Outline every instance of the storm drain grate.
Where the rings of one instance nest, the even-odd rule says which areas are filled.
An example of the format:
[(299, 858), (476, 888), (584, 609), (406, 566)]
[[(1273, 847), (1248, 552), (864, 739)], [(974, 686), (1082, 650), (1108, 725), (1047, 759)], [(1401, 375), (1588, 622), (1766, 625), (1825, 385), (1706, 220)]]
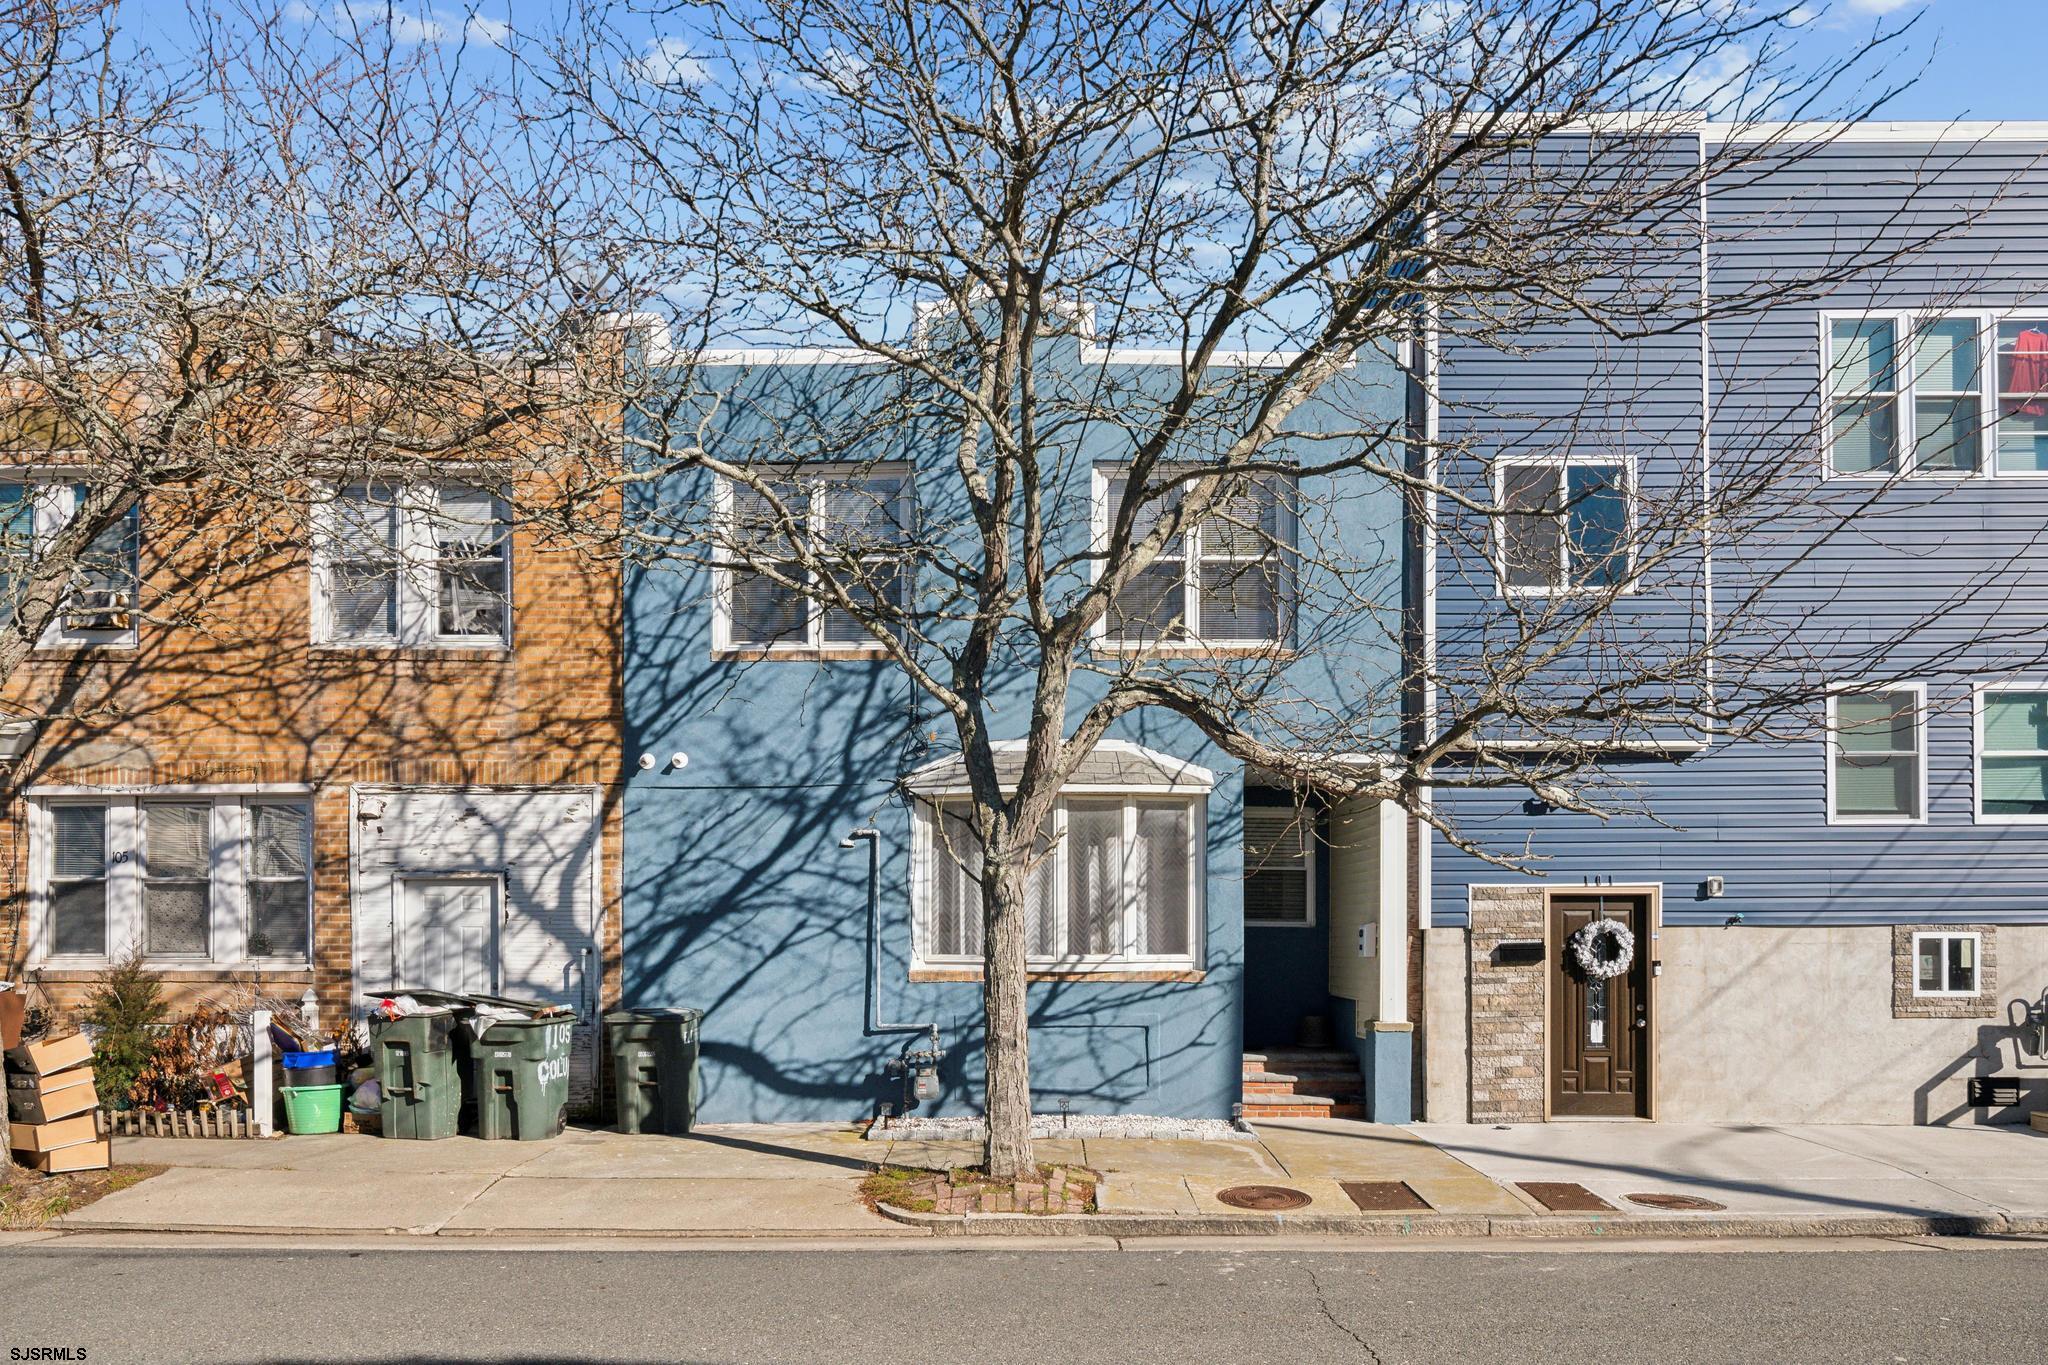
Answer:
[(1235, 1208), (1258, 1211), (1283, 1211), (1305, 1207), (1312, 1202), (1311, 1197), (1302, 1191), (1274, 1185), (1248, 1185), (1222, 1189), (1216, 1194), (1219, 1202)]
[(1582, 1185), (1569, 1182), (1518, 1182), (1518, 1186), (1549, 1211), (1562, 1213), (1585, 1212), (1615, 1212), (1614, 1207)]
[(1432, 1207), (1403, 1181), (1340, 1181), (1340, 1186), (1360, 1210), (1369, 1212), (1428, 1211)]
[(1624, 1197), (1632, 1203), (1659, 1210), (1697, 1212), (1725, 1211), (1726, 1205), (1697, 1196), (1653, 1192), (1649, 1193), (1631, 1193)]

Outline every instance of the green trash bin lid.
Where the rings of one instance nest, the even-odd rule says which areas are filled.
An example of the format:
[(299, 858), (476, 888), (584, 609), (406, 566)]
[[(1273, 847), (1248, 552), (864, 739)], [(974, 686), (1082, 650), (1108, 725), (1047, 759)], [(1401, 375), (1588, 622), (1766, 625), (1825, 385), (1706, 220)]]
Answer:
[(681, 1020), (700, 1020), (703, 1012), (699, 1009), (678, 1007), (650, 1007), (610, 1011), (603, 1016), (606, 1023), (627, 1023), (639, 1021)]

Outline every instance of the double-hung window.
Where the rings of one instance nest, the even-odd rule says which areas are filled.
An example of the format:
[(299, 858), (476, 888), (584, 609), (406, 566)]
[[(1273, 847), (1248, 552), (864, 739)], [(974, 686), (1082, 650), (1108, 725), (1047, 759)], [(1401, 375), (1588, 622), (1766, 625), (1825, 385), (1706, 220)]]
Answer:
[[(69, 591), (39, 642), (44, 645), (125, 643), (132, 641), (139, 578), (140, 510), (137, 505), (105, 528), (80, 551), (70, 569)], [(54, 481), (11, 480), (0, 483), (0, 620), (11, 620), (42, 555), (73, 517), (90, 490), (84, 486)]]
[(1545, 595), (1627, 589), (1633, 571), (1634, 483), (1627, 460), (1573, 456), (1564, 458), (1501, 459), (1495, 468), (1498, 526), (1496, 540), (1499, 582), (1509, 595)]
[[(1265, 475), (1242, 477), (1223, 486), (1207, 513), (1185, 532), (1169, 539), (1156, 558), (1120, 589), (1100, 626), (1101, 638), (1112, 645), (1262, 646), (1284, 644), (1290, 637), (1296, 527), (1295, 489), (1290, 479)], [(1119, 469), (1099, 469), (1097, 547), (1106, 547), (1128, 494), (1129, 480)], [(1145, 501), (1135, 511), (1129, 538), (1133, 544), (1147, 536), (1182, 497), (1177, 488)]]
[(1915, 685), (1838, 694), (1828, 700), (1830, 819), (1837, 823), (1917, 823), (1925, 819), (1925, 760), (1924, 693)]
[(339, 487), (324, 510), (315, 563), (316, 639), (334, 645), (449, 647), (508, 644), (511, 624), (509, 517), (503, 499), (491, 489), (460, 483), (395, 485), (365, 482)]
[(2002, 475), (2048, 475), (2048, 316), (2001, 318), (1997, 328), (1997, 418), (1995, 471)]
[(1987, 418), (1984, 314), (1972, 313), (1924, 315), (1887, 313), (1823, 314), (1826, 353), (1824, 371), (1829, 472), (1839, 476), (1886, 477), (1904, 472), (1919, 475), (1968, 475), (1983, 469)]
[[(1121, 965), (1190, 967), (1194, 962), (1201, 915), (1199, 842), (1204, 804), (1200, 797), (1076, 794), (1060, 799), (1034, 847), (1035, 862), (1026, 876), (1027, 959), (1037, 967), (1112, 968)], [(980, 848), (964, 801), (942, 799), (918, 803), (916, 955), (921, 964), (979, 964), (983, 952)]]
[(1314, 839), (1314, 815), (1294, 804), (1247, 803), (1244, 814), (1244, 872), (1243, 905), (1246, 924), (1278, 926), (1309, 926), (1315, 924)]
[(1974, 997), (1979, 993), (1981, 933), (1968, 932), (1916, 932), (1912, 935), (1914, 992), (1915, 997)]
[(1991, 821), (2048, 822), (2048, 685), (2017, 684), (1986, 687), (1979, 692), (1977, 739), (1977, 788), (1979, 817)]
[(223, 795), (169, 792), (87, 798), (31, 793), (31, 961), (68, 965), (99, 965), (139, 946), (146, 958), (170, 966), (305, 962), (310, 954), (310, 809), (304, 798), (269, 794)]
[[(725, 479), (719, 485), (720, 561), (715, 640), (718, 649), (742, 651), (857, 651), (877, 645), (869, 623), (899, 635), (910, 606), (914, 492), (907, 469), (878, 466), (775, 471), (755, 486)], [(834, 585), (848, 598), (851, 608), (835, 602)]]

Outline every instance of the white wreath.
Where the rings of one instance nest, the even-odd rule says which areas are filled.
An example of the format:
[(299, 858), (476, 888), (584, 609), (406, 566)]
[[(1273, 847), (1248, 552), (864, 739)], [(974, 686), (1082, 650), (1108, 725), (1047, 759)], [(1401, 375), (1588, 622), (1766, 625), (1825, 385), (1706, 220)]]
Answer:
[[(1631, 930), (1621, 921), (1603, 918), (1591, 921), (1572, 936), (1569, 942), (1579, 969), (1590, 979), (1601, 980), (1617, 977), (1628, 971), (1634, 959), (1635, 941)], [(1602, 956), (1602, 939), (1612, 942), (1611, 956)]]

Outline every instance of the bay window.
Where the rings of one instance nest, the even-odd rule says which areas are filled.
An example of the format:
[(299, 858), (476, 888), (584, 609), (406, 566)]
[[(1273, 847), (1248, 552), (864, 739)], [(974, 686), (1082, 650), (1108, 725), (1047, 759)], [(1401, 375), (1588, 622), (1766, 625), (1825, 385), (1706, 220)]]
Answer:
[[(1040, 967), (1192, 966), (1198, 939), (1201, 907), (1199, 840), (1204, 804), (1199, 797), (1077, 793), (1060, 799), (1034, 846), (1035, 862), (1026, 876), (1027, 959)], [(983, 954), (980, 850), (964, 799), (919, 802), (916, 831), (917, 877), (915, 931), (916, 958), (923, 963), (978, 964)]]

